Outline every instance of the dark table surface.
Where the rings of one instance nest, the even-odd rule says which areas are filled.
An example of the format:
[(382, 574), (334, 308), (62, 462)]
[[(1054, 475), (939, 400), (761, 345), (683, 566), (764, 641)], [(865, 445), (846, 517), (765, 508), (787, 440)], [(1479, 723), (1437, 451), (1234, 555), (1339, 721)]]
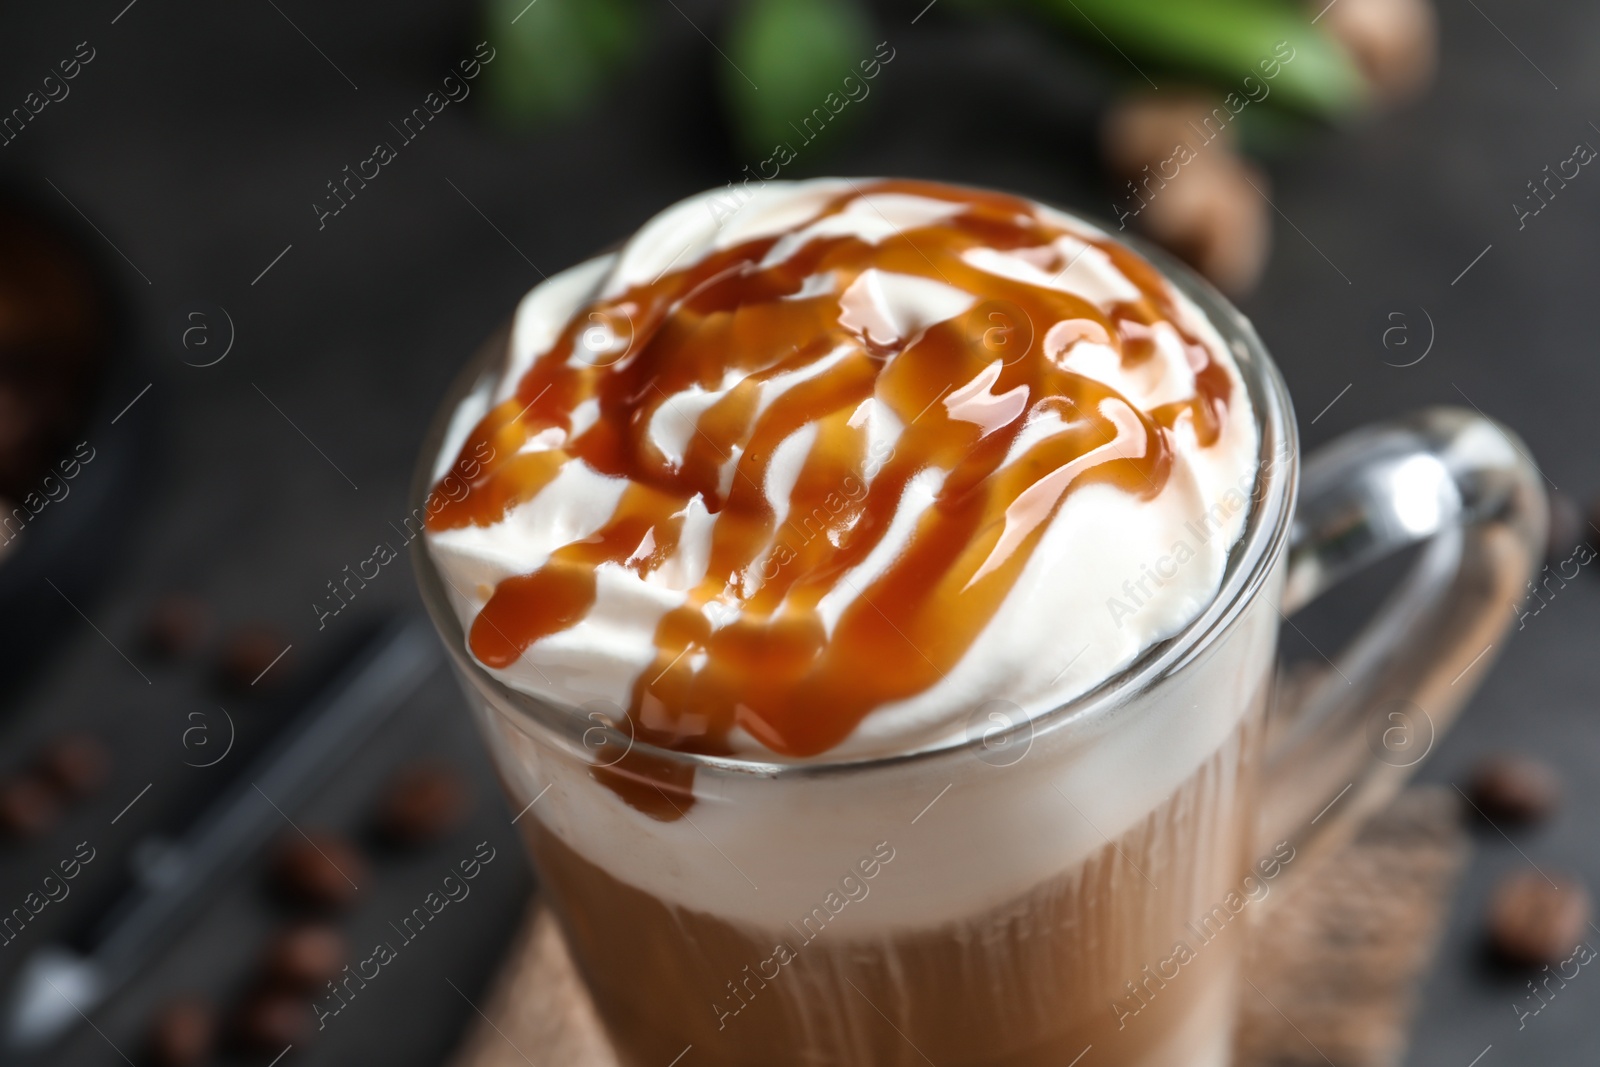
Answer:
[[(625, 235), (670, 200), (735, 178), (746, 161), (726, 143), (712, 90), (717, 58), (690, 20), (715, 22), (718, 5), (683, 1), (651, 11), (652, 48), (592, 112), (531, 136), (496, 131), (471, 106), (450, 108), (322, 230), (311, 205), (346, 164), (359, 162), (479, 39), (467, 4), (417, 1), (324, 6), (267, 1), (94, 0), (0, 8), (0, 109), (10, 109), (85, 40), (96, 53), (71, 88), (0, 152), (0, 173), (23, 178), (88, 218), (137, 313), (138, 360), (123, 386), (161, 436), (160, 460), (147, 466), (136, 515), (110, 517), (121, 550), (114, 576), (25, 686), (5, 690), (0, 773), (19, 765), (40, 739), (75, 725), (96, 730), (118, 753), (111, 785), (46, 840), (0, 852), (0, 905), (10, 908), (79, 840), (98, 850), (73, 894), (0, 952), (0, 977), (95, 903), (139, 837), (180, 814), (203, 772), (184, 766), (187, 713), (219, 705), (191, 667), (153, 667), (132, 653), (145, 611), (162, 593), (187, 589), (212, 603), (224, 627), (255, 620), (281, 627), (291, 650), (275, 669), (292, 677), (365, 612), (418, 609), (410, 572), (391, 566), (321, 631), (312, 604), (404, 514), (413, 453), (443, 388), (474, 346), (539, 278)], [(1600, 179), (1584, 174), (1521, 231), (1511, 204), (1545, 165), (1567, 158), (1578, 140), (1600, 144), (1600, 7), (1441, 0), (1443, 59), (1437, 86), (1421, 101), (1310, 145), (1272, 168), (1277, 240), (1264, 284), (1242, 304), (1283, 366), (1311, 446), (1367, 422), (1431, 403), (1475, 404), (1520, 432), (1553, 484), (1579, 497), (1596, 490), (1590, 439), (1600, 368), (1593, 355)], [(1600, 850), (1589, 819), (1600, 799), (1600, 719), (1593, 714), (1600, 585), (1578, 581), (1513, 637), (1456, 731), (1440, 743), (1422, 778), (1459, 782), (1483, 752), (1508, 746), (1536, 753), (1565, 772), (1569, 800), (1551, 824), (1511, 842), (1482, 835), (1414, 1028), (1413, 1065), (1592, 1064), (1600, 1050), (1600, 979), (1579, 977), (1520, 1030), (1514, 1007), (1526, 990), (1483, 963), (1479, 917), (1496, 876), (1531, 862), (1600, 883)], [(918, 2), (880, 8), (880, 34), (897, 49), (860, 127), (792, 170), (936, 177), (1008, 188), (1108, 217), (1112, 198), (1092, 159), (1091, 126), (1112, 85), (1131, 76), (1113, 57), (1069, 56), (1024, 28), (977, 24)], [(436, 1064), (468, 1021), (532, 882), (516, 859), (490, 866), (471, 899), (453, 908), (324, 1033), (284, 1062)], [(346, 924), (357, 946), (375, 939), (481, 839), (515, 856), (511, 823), (450, 680), (439, 675), (295, 822), (357, 831), (376, 785), (397, 765), (426, 754), (459, 762), (481, 786), (471, 824), (423, 853), (375, 858), (365, 900)], [(94, 1064), (136, 1058), (150, 1005), (184, 990), (228, 1000), (240, 990), (276, 914), (253, 870), (202, 912), (158, 966), (78, 1033), (59, 1063)], [(1397, 369), (1381, 341), (1395, 314), (1435, 344), (1420, 365)], [(176, 339), (184, 325), (205, 322), (219, 345), (228, 336), (234, 346), (222, 362), (200, 369)], [(135, 419), (101, 420), (85, 433), (103, 453), (135, 448)], [(272, 713), (244, 698), (219, 702), (240, 718)]]

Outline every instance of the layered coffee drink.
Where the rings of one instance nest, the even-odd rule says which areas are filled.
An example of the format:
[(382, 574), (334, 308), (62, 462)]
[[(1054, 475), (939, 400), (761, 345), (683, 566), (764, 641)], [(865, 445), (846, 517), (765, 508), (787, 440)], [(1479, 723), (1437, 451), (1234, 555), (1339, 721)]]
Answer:
[(481, 709), (547, 894), (621, 1059), (634, 1067), (685, 1065), (1224, 1065), (1240, 947), (1250, 910), (1289, 855), (1254, 857), (1252, 800), (1277, 614), (1245, 610), (1154, 683), (1157, 656), (1214, 610), (1251, 511), (1262, 435), (1239, 367), (1215, 324), (1141, 256), (1080, 220), (1020, 198), (917, 181), (821, 180), (712, 192), (666, 210), (619, 249), (542, 282), (526, 298), (445, 432), (428, 506), (427, 550), (473, 663), (506, 697)]

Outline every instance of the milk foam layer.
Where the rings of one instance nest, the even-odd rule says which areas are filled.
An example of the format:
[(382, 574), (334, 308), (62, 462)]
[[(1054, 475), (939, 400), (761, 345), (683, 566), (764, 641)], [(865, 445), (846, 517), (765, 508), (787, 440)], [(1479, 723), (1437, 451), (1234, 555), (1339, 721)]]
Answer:
[[(868, 884), (869, 896), (844, 906), (827, 926), (828, 939), (885, 937), (897, 931), (964, 922), (1013, 904), (1037, 886), (1070, 873), (1146, 821), (1209, 761), (1221, 760), (1223, 810), (1250, 804), (1256, 772), (1230, 753), (1247, 721), (1264, 707), (1278, 625), (1277, 576), (1224, 640), (1168, 682), (1075, 729), (1045, 732), (987, 762), (959, 751), (937, 759), (899, 762), (819, 777), (759, 777), (702, 767), (694, 780), (695, 806), (685, 819), (662, 822), (643, 814), (593, 779), (589, 763), (519, 725), (519, 712), (505, 707), (484, 716), (505, 742), (494, 749), (517, 806), (593, 864), (662, 901), (790, 940), (803, 919), (859, 891), (858, 861), (884, 842), (896, 857)], [(1241, 842), (1218, 839), (1199, 851), (1213, 857), (1209, 871), (1157, 865), (1112, 864), (1118, 883), (1101, 891), (1143, 893), (1145, 885), (1189, 887), (1196, 918), (1210, 910), (1238, 881)], [(1226, 839), (1230, 815), (1168, 808), (1155, 832)]]
[[(1147, 414), (1197, 397), (1195, 341), (1226, 382), (1225, 409), (1209, 442), (1186, 413), (1160, 431), (1172, 460), (1154, 494), (1117, 485), (1059, 483), (1056, 505), (1013, 584), (964, 652), (926, 688), (872, 708), (845, 736), (818, 753), (776, 752), (745, 718), (720, 740), (728, 752), (767, 761), (852, 760), (944, 747), (988, 729), (989, 711), (1011, 722), (1051, 709), (1094, 687), (1188, 624), (1213, 600), (1247, 515), (1246, 499), (1258, 468), (1256, 420), (1232, 356), (1204, 314), (1170, 286), (1162, 293), (1172, 318), (1149, 326), (1146, 357), (1132, 360), (1080, 320), (1029, 323), (1030, 342), (1062, 368), (1112, 393), (1099, 410), (1117, 429), (1111, 459), (1149, 434)], [(769, 182), (731, 213), (725, 190), (686, 200), (652, 220), (617, 253), (586, 262), (535, 287), (518, 308), (503, 361), (459, 407), (438, 460), (437, 476), (449, 474), (475, 427), (497, 408), (517, 400), (526, 374), (576, 322), (588, 322), (567, 361), (602, 366), (633, 358), (632, 323), (590, 308), (750, 242), (773, 239), (759, 266), (780, 266), (819, 242), (851, 237), (883, 250), (933, 235), (964, 212), (962, 202), (856, 181)], [(670, 552), (650, 569), (604, 562), (593, 569), (593, 601), (578, 622), (541, 637), (490, 673), (511, 687), (563, 706), (636, 711), (641, 728), (682, 729), (636, 696), (658, 671), (694, 669), (703, 654), (694, 647), (666, 665), (657, 630), (706, 581), (718, 516), (696, 495), (673, 518), (682, 523)], [(473, 626), (501, 583), (543, 568), (562, 548), (595, 537), (615, 513), (630, 485), (574, 458), (532, 495), (489, 521), (430, 530), (427, 543), (465, 628)], [(759, 382), (758, 414), (868, 348), (894, 359), (935, 328), (983, 313), (990, 291), (947, 281), (948, 271), (909, 272), (886, 265), (862, 270), (840, 288), (837, 276), (818, 272), (790, 299), (837, 298), (843, 345)], [(1036, 204), (1025, 207), (1053, 239), (1035, 248), (966, 248), (960, 260), (980, 277), (1069, 293), (1106, 314), (1141, 298), (1139, 285), (1105, 250), (1107, 236), (1081, 221)], [(766, 576), (780, 572), (784, 553), (824, 524), (791, 509), (791, 493), (821, 449), (818, 424), (800, 426), (773, 449), (760, 490), (775, 520), (765, 554), (702, 609), (714, 630), (735, 622)], [(929, 407), (948, 424), (977, 425), (982, 433), (1024, 417), (1005, 462), (1027, 461), (1028, 449), (1070, 429), (1071, 416), (1029, 405), (1027, 391), (997, 386), (1009, 358), (1002, 331), (994, 360), (966, 380), (950, 381)], [(907, 480), (883, 537), (816, 604), (816, 615), (830, 628), (859, 603), (939, 506), (948, 471), (932, 465)], [(720, 381), (698, 381), (655, 403), (643, 436), (667, 464), (679, 463), (700, 440), (703, 419), (744, 382), (731, 372)], [(865, 491), (923, 414), (896, 411), (874, 396), (848, 419), (868, 461), (839, 492)], [(561, 449), (594, 425), (600, 406), (588, 399), (571, 407), (568, 426), (531, 433), (517, 448), (518, 458)], [(732, 492), (739, 457), (737, 443), (720, 473), (722, 492)], [(648, 538), (634, 555), (653, 552)]]

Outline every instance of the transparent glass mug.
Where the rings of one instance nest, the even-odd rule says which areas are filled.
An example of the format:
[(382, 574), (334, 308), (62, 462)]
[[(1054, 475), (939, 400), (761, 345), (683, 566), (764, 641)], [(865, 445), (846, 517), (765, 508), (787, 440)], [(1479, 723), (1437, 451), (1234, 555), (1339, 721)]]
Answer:
[[(1542, 554), (1546, 509), (1540, 478), (1513, 435), (1478, 413), (1442, 408), (1348, 434), (1301, 465), (1292, 410), (1283, 382), (1248, 321), (1203, 281), (1158, 251), (1139, 249), (1209, 316), (1236, 356), (1260, 425), (1262, 463), (1239, 496), (1251, 511), (1216, 598), (1193, 623), (1084, 696), (1029, 720), (999, 702), (974, 707), (964, 744), (894, 758), (797, 766), (681, 754), (637, 743), (617, 706), (556, 707), (503, 686), (471, 658), (443, 578), (419, 542), (415, 558), (423, 595), (510, 794), (550, 905), (621, 1061), (630, 1066), (709, 1065), (1204, 1067), (1229, 1063), (1241, 953), (1252, 909), (1288, 874), (1388, 800), (1470, 694)], [(1407, 579), (1314, 687), (1270, 711), (1279, 624), (1344, 576), (1399, 548), (1426, 541)], [(502, 331), (449, 392), (422, 454), (412, 497), (424, 502), (450, 414), (505, 346)], [(1197, 514), (1184, 536), (1205, 536), (1206, 517)]]

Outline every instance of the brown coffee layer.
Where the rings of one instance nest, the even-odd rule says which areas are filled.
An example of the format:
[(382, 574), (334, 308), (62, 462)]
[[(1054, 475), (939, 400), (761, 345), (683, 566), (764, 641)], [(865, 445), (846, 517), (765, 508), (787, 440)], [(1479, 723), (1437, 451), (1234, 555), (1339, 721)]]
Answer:
[[(1223, 1051), (1244, 926), (1264, 884), (1248, 867), (1259, 730), (1251, 714), (1222, 747), (1146, 818), (1079, 864), (995, 907), (948, 923), (900, 929), (892, 919), (897, 897), (940, 892), (938, 885), (919, 885), (915, 853), (863, 844), (878, 862), (863, 898), (833, 911), (825, 906), (766, 931), (667, 903), (612, 877), (529, 817), (527, 837), (554, 908), (622, 1059), (634, 1067), (663, 1067), (692, 1045), (694, 1062), (705, 1067), (914, 1067), (932, 1062), (940, 1067), (1192, 1066)], [(834, 890), (837, 872), (818, 872), (818, 902)], [(960, 849), (961, 841), (943, 838), (936, 847)]]

